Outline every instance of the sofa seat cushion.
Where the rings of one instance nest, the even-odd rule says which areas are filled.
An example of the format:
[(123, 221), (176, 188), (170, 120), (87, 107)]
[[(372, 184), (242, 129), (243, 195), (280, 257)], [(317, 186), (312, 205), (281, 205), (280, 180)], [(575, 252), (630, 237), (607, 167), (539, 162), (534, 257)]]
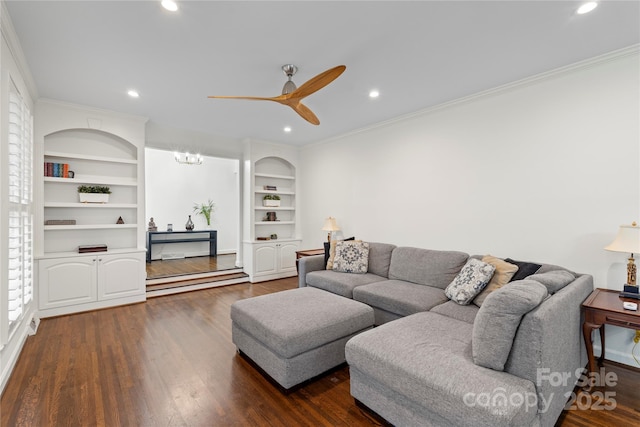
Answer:
[(476, 316), (479, 310), (479, 307), (473, 304), (467, 305), (461, 305), (452, 301), (448, 301), (434, 307), (429, 311), (436, 313), (458, 320), (473, 324)]
[[(373, 380), (404, 396), (414, 404), (421, 406), (428, 405), (429, 410), (436, 413), (453, 425), (475, 425), (501, 426), (532, 425), (537, 413), (537, 403), (531, 401), (537, 395), (533, 382), (509, 374), (480, 367), (473, 362), (471, 346), (473, 325), (432, 312), (422, 312), (388, 323), (351, 338), (346, 344), (346, 358), (349, 365)], [(484, 404), (487, 395), (490, 399), (498, 396), (494, 403)], [(511, 396), (521, 396), (529, 401), (516, 399)]]
[(454, 251), (443, 251), (406, 247), (397, 247), (392, 253), (389, 271), (389, 279), (393, 279), (402, 280), (419, 284), (432, 286), (444, 289), (448, 286), (461, 270), (468, 258), (468, 254)]
[(401, 316), (405, 316), (423, 311), (428, 311), (433, 307), (446, 301), (447, 298), (442, 289), (408, 282), (399, 280), (387, 280), (357, 287), (353, 291), (353, 298), (370, 306), (384, 310)]
[(306, 281), (307, 285), (316, 288), (322, 289), (347, 298), (353, 298), (353, 291), (356, 287), (376, 282), (387, 280), (386, 278), (371, 273), (357, 274), (345, 273), (328, 270), (312, 271), (306, 275)]

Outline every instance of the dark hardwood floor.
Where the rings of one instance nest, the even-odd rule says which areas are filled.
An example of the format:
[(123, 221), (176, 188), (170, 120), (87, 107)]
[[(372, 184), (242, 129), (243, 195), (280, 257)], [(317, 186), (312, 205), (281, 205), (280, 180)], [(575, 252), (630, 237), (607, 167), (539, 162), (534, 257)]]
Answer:
[[(286, 396), (282, 394), (239, 355), (231, 341), (230, 306), (235, 300), (297, 287), (295, 277), (258, 284), (241, 284), (155, 298), (144, 303), (42, 320), (37, 335), (29, 337), (0, 401), (1, 426), (228, 426), (257, 425), (284, 426), (364, 426), (379, 425), (370, 415), (357, 407), (350, 395), (348, 367), (342, 368), (317, 380)], [(608, 363), (607, 369), (617, 373), (619, 380), (615, 389), (618, 408), (612, 411), (584, 410), (566, 411), (557, 426), (588, 426), (639, 425), (639, 397), (640, 372)]]

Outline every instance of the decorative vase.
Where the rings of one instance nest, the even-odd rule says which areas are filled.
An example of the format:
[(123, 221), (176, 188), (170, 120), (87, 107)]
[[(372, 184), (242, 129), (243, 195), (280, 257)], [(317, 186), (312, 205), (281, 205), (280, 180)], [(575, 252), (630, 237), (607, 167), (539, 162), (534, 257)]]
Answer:
[(191, 218), (191, 215), (188, 216), (188, 221), (186, 222), (185, 227), (187, 231), (193, 231), (194, 227), (194, 224)]

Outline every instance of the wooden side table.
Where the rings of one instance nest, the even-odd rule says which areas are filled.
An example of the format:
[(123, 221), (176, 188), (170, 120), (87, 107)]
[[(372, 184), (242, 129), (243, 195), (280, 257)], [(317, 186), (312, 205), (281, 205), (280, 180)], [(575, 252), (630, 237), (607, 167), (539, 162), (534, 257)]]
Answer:
[[(592, 333), (595, 329), (600, 329), (600, 339), (602, 351), (597, 364), (601, 367), (605, 356), (605, 330), (604, 325), (606, 324), (638, 330), (640, 330), (640, 312), (627, 310), (622, 307), (625, 301), (638, 303), (638, 300), (619, 297), (620, 292), (612, 290), (597, 288), (592, 293), (582, 304), (582, 309), (584, 316), (584, 320), (582, 328), (588, 356), (588, 368), (592, 376), (596, 371), (596, 367), (593, 350)], [(593, 386), (592, 380), (588, 387), (589, 391)]]
[(298, 260), (303, 257), (309, 256), (320, 255), (324, 255), (324, 249), (310, 249), (308, 250), (304, 250), (296, 251), (296, 270), (298, 270)]
[(307, 250), (304, 250), (296, 251), (296, 259), (299, 259), (303, 257), (309, 256), (320, 255), (324, 255), (324, 249), (311, 249)]

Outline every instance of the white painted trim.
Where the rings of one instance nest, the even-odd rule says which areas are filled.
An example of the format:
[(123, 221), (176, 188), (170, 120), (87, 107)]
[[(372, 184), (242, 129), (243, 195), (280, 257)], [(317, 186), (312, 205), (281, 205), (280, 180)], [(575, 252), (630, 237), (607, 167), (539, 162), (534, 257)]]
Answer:
[(415, 117), (445, 110), (458, 105), (474, 102), (476, 100), (493, 96), (517, 89), (523, 88), (540, 82), (546, 80), (554, 79), (567, 74), (580, 70), (587, 69), (608, 62), (636, 54), (640, 51), (640, 43), (639, 43), (601, 55), (528, 77), (467, 96), (400, 116), (323, 140), (299, 147), (301, 151), (312, 147), (329, 143), (373, 130), (384, 128)]
[(147, 298), (155, 297), (192, 291), (206, 289), (215, 287), (226, 286), (236, 284), (245, 283), (249, 282), (249, 277), (242, 277), (244, 278), (231, 279), (222, 281), (203, 283), (202, 284), (188, 285), (180, 287), (164, 289), (152, 291), (147, 291)]
[[(4, 352), (10, 349), (11, 353), (2, 355), (3, 359), (6, 357), (6, 363), (0, 375), (0, 395), (4, 390), (6, 385), (13, 371), (28, 336), (34, 335), (37, 330), (40, 320), (32, 308), (25, 318), (29, 318), (28, 322), (23, 320), (19, 326), (18, 330), (14, 331), (14, 335), (10, 341), (11, 344), (7, 343), (0, 351)], [(32, 322), (36, 326), (32, 327)]]
[[(93, 113), (107, 116), (111, 118), (117, 118), (145, 123), (149, 120), (147, 117), (129, 114), (111, 110), (81, 105), (73, 103), (47, 98), (39, 98), (37, 102), (44, 104), (51, 104), (81, 111), (85, 115)], [(87, 127), (89, 130), (91, 127)]]
[[(605, 359), (630, 366), (635, 368), (639, 368), (640, 366), (634, 359), (631, 353), (622, 352), (607, 346), (606, 347)], [(601, 353), (601, 347), (599, 344), (593, 343), (594, 356), (595, 358), (599, 357)]]
[(144, 303), (146, 300), (146, 296), (144, 293), (122, 298), (98, 301), (90, 303), (66, 306), (49, 309), (40, 309), (39, 314), (40, 318), (45, 318), (91, 311), (107, 308), (111, 308), (138, 303)]
[(31, 73), (25, 57), (18, 37), (16, 33), (4, 0), (0, 0), (1, 4), (0, 17), (0, 30), (4, 39), (6, 40), (8, 47), (11, 52), (20, 74), (29, 92), (30, 97), (34, 100), (38, 99), (38, 94), (37, 87)]
[(218, 276), (222, 276), (230, 274), (242, 273), (243, 271), (240, 269), (230, 269), (226, 270), (221, 270), (213, 272), (199, 273), (193, 274), (189, 274), (178, 276), (172, 276), (164, 277), (153, 279), (146, 279), (146, 285), (155, 285), (165, 283), (175, 282), (180, 281), (187, 281), (200, 279), (205, 278), (213, 278)]

